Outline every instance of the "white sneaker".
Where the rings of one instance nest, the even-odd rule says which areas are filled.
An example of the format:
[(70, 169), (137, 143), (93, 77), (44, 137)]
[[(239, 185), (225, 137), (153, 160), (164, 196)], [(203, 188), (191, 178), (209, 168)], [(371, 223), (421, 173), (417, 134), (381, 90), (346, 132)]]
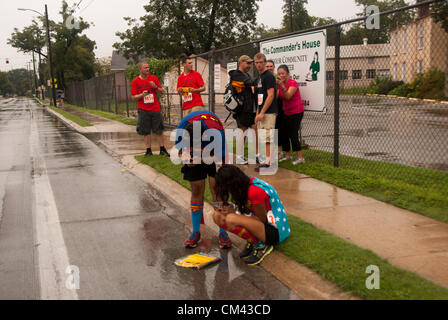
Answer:
[(305, 159), (302, 158), (298, 158), (291, 163), (294, 165), (296, 165), (301, 163), (305, 163)]
[(286, 155), (282, 156), (279, 160), (279, 162), (287, 161), (288, 160), (292, 160), (292, 157), (291, 156), (287, 156)]
[(256, 162), (261, 165), (265, 163), (266, 161), (267, 160), (263, 157), (265, 156), (257, 155), (256, 156)]
[(248, 161), (242, 156), (236, 156), (236, 164), (240, 164), (243, 165), (248, 164)]

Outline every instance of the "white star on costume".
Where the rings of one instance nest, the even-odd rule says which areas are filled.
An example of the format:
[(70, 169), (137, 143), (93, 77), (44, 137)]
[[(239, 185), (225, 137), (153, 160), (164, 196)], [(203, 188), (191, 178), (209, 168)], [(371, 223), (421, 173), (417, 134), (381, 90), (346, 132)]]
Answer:
[(279, 222), (280, 220), (281, 219), (277, 217), (276, 220), (276, 222)]

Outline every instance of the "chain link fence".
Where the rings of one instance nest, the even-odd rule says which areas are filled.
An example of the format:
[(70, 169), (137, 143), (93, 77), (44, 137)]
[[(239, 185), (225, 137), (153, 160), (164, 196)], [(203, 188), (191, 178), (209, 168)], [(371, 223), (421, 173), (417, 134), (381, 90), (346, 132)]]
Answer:
[[(434, 0), (380, 14), (382, 21), (401, 21), (397, 16), (407, 16), (406, 22), (399, 23), (386, 34), (386, 41), (369, 41), (369, 39), (378, 40), (381, 29), (368, 30), (366, 39), (360, 40), (358, 44), (344, 45), (341, 41), (341, 33), (356, 24), (366, 24), (366, 17), (284, 35), (289, 36), (310, 32), (325, 30), (327, 37), (325, 78), (326, 82), (325, 112), (305, 112), (300, 132), (301, 142), (306, 150), (306, 162), (316, 162), (351, 169), (361, 168), (390, 177), (407, 174), (406, 165), (433, 170), (422, 170), (420, 180), (430, 183), (434, 180), (424, 178), (432, 175), (441, 183), (437, 186), (448, 186), (448, 175), (440, 172), (448, 172), (448, 105), (446, 89), (448, 66), (448, 34), (431, 16), (428, 7)], [(67, 88), (66, 96), (69, 103), (89, 108), (111, 112), (132, 117), (136, 117), (136, 103), (130, 99), (130, 84), (123, 71), (114, 74), (70, 84)], [(223, 105), (223, 92), (228, 81), (227, 64), (238, 61), (238, 57), (244, 54), (253, 57), (260, 49), (260, 44), (265, 38), (245, 44), (221, 49), (213, 49), (209, 52), (194, 56), (194, 69), (201, 74), (206, 84), (207, 92), (201, 93), (206, 108), (216, 113), (221, 119), (225, 119), (228, 114)], [(175, 65), (164, 79), (160, 79), (167, 93), (159, 98), (166, 123), (172, 127), (177, 125), (183, 116), (181, 100), (176, 91), (177, 77), (182, 72), (181, 65)], [(236, 124), (232, 116), (224, 127), (235, 128)], [(255, 67), (250, 72), (253, 77), (258, 77)], [(442, 192), (448, 192), (446, 187)]]

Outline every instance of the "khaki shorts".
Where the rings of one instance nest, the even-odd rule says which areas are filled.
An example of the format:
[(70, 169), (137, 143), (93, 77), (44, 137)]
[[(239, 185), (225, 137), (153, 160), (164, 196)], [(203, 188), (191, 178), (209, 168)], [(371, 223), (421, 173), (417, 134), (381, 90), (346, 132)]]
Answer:
[(203, 111), (205, 110), (204, 106), (195, 106), (189, 109), (183, 110), (183, 115), (184, 117), (191, 113), (195, 111)]
[(263, 120), (258, 122), (257, 125), (257, 129), (265, 129), (266, 135), (266, 140), (261, 142), (265, 143), (271, 143), (271, 129), (275, 129), (276, 120), (277, 114), (264, 114)]

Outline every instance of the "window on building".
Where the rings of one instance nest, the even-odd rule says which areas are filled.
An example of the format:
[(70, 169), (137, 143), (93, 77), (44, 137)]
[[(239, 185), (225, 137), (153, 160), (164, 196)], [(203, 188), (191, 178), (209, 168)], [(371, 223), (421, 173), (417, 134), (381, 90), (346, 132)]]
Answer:
[(423, 49), (423, 40), (424, 30), (424, 26), (422, 22), (419, 26), (419, 40), (418, 49)]
[(393, 67), (393, 78), (396, 82), (397, 78), (398, 75), (397, 74), (398, 70), (397, 63), (395, 63)]
[(340, 75), (339, 79), (342, 80), (347, 80), (348, 78), (348, 71), (346, 70), (340, 70)]
[(371, 79), (375, 78), (376, 74), (376, 70), (374, 69), (368, 69), (366, 72), (366, 77), (367, 79)]
[(422, 65), (422, 60), (418, 60), (417, 65), (417, 73), (422, 73), (422, 68), (423, 70)]
[(362, 79), (362, 70), (352, 70), (352, 79)]
[(406, 51), (406, 29), (403, 29), (402, 32), (402, 53), (405, 53)]
[(334, 71), (327, 71), (326, 74), (326, 80), (334, 80)]
[(405, 81), (406, 71), (406, 62), (403, 62), (402, 65), (402, 75), (401, 80), (404, 81)]
[(380, 69), (378, 72), (378, 77), (383, 78), (389, 77), (390, 75), (390, 70), (388, 69)]
[(398, 51), (398, 32), (395, 32), (394, 35), (394, 55), (397, 55)]

